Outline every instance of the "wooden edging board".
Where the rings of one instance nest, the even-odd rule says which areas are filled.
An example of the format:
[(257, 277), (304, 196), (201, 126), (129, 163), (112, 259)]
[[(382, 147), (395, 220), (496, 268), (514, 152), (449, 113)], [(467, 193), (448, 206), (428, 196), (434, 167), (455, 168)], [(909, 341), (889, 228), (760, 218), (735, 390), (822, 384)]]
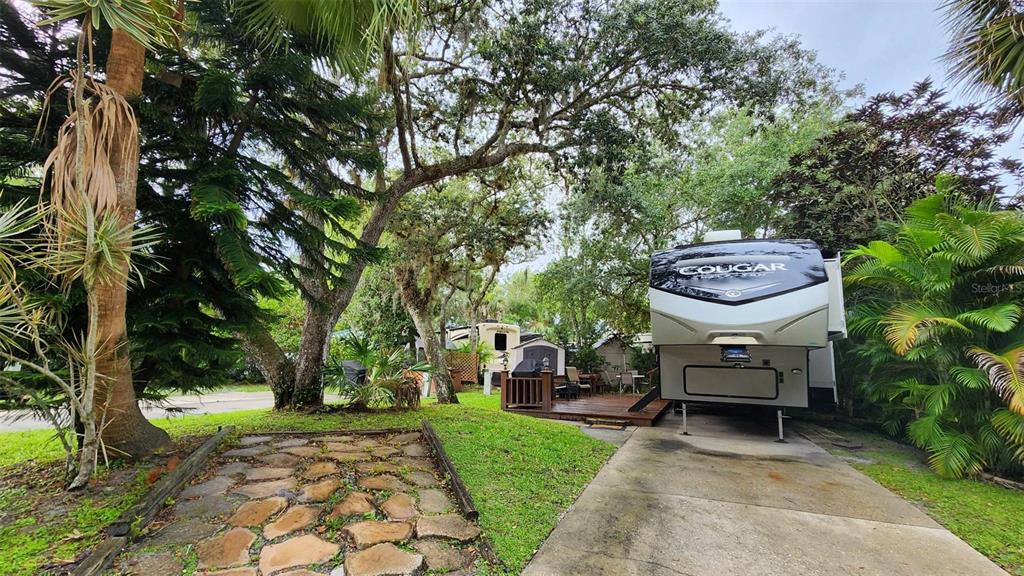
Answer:
[(208, 439), (179, 465), (176, 469), (162, 477), (143, 497), (140, 501), (126, 511), (106, 529), (106, 538), (71, 572), (71, 576), (93, 576), (101, 573), (110, 566), (118, 553), (144, 528), (148, 525), (162, 508), (166, 500), (174, 494), (200, 470), (208, 459), (215, 451), (222, 440), (234, 431), (233, 425), (219, 430), (215, 435)]

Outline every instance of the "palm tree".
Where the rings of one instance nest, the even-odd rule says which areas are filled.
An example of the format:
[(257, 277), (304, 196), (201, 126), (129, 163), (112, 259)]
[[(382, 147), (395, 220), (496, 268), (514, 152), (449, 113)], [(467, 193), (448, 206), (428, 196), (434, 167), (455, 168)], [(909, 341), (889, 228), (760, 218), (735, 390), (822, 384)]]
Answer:
[[(395, 25), (407, 25), (416, 14), (415, 0), (400, 1), (258, 0), (241, 0), (234, 6), (271, 50), (287, 41), (290, 30), (311, 36), (331, 49), (330, 63), (343, 71), (366, 63), (369, 55), (379, 50)], [(141, 93), (146, 49), (177, 44), (185, 4), (174, 0), (35, 0), (35, 4), (47, 12), (41, 25), (81, 19), (84, 30), (106, 24), (112, 28), (111, 46), (106, 65), (106, 86), (125, 102)], [(96, 405), (106, 407), (101, 433), (104, 445), (128, 457), (141, 457), (169, 444), (167, 433), (149, 423), (139, 409), (132, 381), (131, 363), (126, 342), (126, 317), (127, 287), (123, 281), (105, 281), (95, 285), (98, 341), (102, 343), (97, 359)], [(102, 186), (93, 186), (94, 202), (117, 213), (123, 227), (130, 228), (135, 220), (139, 153), (138, 130), (133, 117), (130, 121), (114, 122), (95, 144), (105, 152), (102, 166), (109, 169)], [(81, 46), (77, 86), (82, 86), (85, 72)], [(81, 90), (76, 90), (79, 111), (88, 112)], [(64, 163), (70, 169), (94, 166), (81, 161)], [(85, 152), (66, 142), (64, 149), (80, 156)], [(122, 273), (114, 277), (126, 278), (129, 264), (126, 260)], [(90, 35), (79, 44), (92, 41)], [(83, 180), (103, 180), (86, 176)], [(54, 183), (62, 179), (55, 174)], [(64, 182), (75, 182), (72, 176)], [(130, 247), (120, 247), (130, 253)]]
[[(912, 203), (892, 242), (874, 241), (847, 254), (846, 280), (851, 289), (850, 326), (858, 340), (855, 351), (868, 367), (862, 386), (868, 398), (883, 408), (888, 430), (895, 434), (906, 432), (914, 443), (929, 452), (932, 468), (945, 475), (959, 476), (987, 469), (1020, 469), (1024, 453), (1024, 308), (1021, 303), (1024, 286), (1024, 220), (1019, 213), (966, 205), (942, 193)], [(936, 187), (949, 193), (953, 183), (941, 179)]]
[(952, 36), (950, 47), (945, 56), (952, 67), (950, 76), (954, 80), (968, 84), (979, 91), (993, 95), (996, 100), (1006, 105), (1018, 116), (1024, 113), (1024, 0), (948, 0), (943, 7), (946, 25)]

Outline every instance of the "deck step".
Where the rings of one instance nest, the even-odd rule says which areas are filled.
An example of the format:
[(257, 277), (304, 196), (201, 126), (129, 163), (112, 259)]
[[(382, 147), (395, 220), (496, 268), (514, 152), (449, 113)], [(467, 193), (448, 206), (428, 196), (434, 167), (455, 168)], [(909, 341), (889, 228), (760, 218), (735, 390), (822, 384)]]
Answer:
[(595, 428), (613, 429), (622, 430), (629, 425), (628, 421), (623, 420), (600, 418), (586, 418), (584, 422)]

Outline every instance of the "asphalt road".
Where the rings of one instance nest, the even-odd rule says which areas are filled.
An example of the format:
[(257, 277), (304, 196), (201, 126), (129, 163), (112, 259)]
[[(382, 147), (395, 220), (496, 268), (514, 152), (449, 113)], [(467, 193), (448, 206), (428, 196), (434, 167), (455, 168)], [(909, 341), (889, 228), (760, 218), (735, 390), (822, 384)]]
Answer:
[(919, 510), (791, 430), (788, 444), (774, 444), (774, 422), (762, 427), (723, 417), (691, 414), (689, 436), (682, 436), (680, 417), (668, 416), (659, 427), (637, 429), (580, 495), (524, 571), (524, 576), (589, 576), (600, 574), (623, 576), (921, 576), (1007, 576), (1005, 572)]
[[(227, 392), (207, 394), (200, 396), (183, 396), (169, 397), (163, 404), (143, 406), (143, 411), (149, 420), (179, 415), (179, 412), (172, 412), (169, 408), (185, 409), (187, 415), (196, 415), (268, 408), (273, 407), (273, 397), (271, 392)], [(5, 432), (51, 428), (45, 420), (37, 418), (28, 411), (13, 410), (11, 411), (0, 411), (0, 432)], [(330, 401), (338, 398), (334, 395), (327, 394), (326, 400)]]

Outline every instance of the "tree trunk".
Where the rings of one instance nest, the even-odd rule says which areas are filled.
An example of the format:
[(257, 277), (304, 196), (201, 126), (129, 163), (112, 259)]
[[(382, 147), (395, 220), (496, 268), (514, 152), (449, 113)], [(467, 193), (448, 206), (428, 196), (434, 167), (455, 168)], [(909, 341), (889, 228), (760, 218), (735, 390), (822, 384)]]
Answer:
[(295, 375), (294, 364), (281, 349), (270, 334), (263, 326), (257, 325), (240, 335), (242, 348), (246, 355), (253, 359), (274, 395), (274, 408), (279, 410), (291, 406), (294, 391)]
[[(166, 432), (150, 423), (143, 415), (138, 405), (132, 381), (131, 365), (126, 337), (126, 306), (128, 269), (122, 271), (124, 280), (96, 284), (98, 324), (97, 336), (100, 348), (97, 358), (97, 378), (95, 402), (97, 417), (104, 426), (97, 431), (105, 447), (115, 449), (114, 456), (142, 457), (170, 444), (170, 438)], [(115, 135), (111, 143), (110, 160), (115, 182), (117, 201), (117, 214), (122, 226), (133, 226), (135, 221), (139, 147), (138, 132), (123, 130)], [(114, 30), (107, 65), (107, 85), (128, 99), (141, 92), (145, 55), (143, 47), (119, 30)]]
[(323, 388), (321, 380), (321, 374), (335, 321), (329, 308), (323, 304), (313, 301), (307, 301), (306, 314), (303, 325), (301, 340), (295, 367), (294, 392), (291, 404), (294, 408), (307, 409), (323, 406)]
[(458, 403), (458, 398), (454, 392), (454, 388), (442, 353), (443, 347), (440, 343), (429, 313), (418, 310), (406, 303), (407, 310), (412, 318), (420, 337), (424, 344), (426, 360), (431, 366), (431, 376), (436, 392), (438, 403)]
[(394, 269), (395, 281), (403, 303), (412, 320), (423, 343), (427, 362), (431, 365), (431, 376), (439, 403), (459, 403), (443, 355), (444, 348), (439, 339), (430, 310), (432, 306), (435, 287), (431, 286), (421, 290), (417, 284), (415, 271), (399, 266)]
[[(338, 318), (333, 312), (333, 308), (330, 298), (331, 292), (327, 273), (328, 265), (325, 254), (325, 250), (320, 242), (310, 250), (304, 248), (299, 255), (301, 268), (309, 271), (301, 277), (305, 314), (299, 349), (295, 364), (295, 376), (292, 408), (309, 409), (323, 407), (323, 385), (321, 377), (333, 330)], [(306, 211), (305, 216), (308, 222), (322, 232), (324, 224), (321, 216), (314, 211)]]

